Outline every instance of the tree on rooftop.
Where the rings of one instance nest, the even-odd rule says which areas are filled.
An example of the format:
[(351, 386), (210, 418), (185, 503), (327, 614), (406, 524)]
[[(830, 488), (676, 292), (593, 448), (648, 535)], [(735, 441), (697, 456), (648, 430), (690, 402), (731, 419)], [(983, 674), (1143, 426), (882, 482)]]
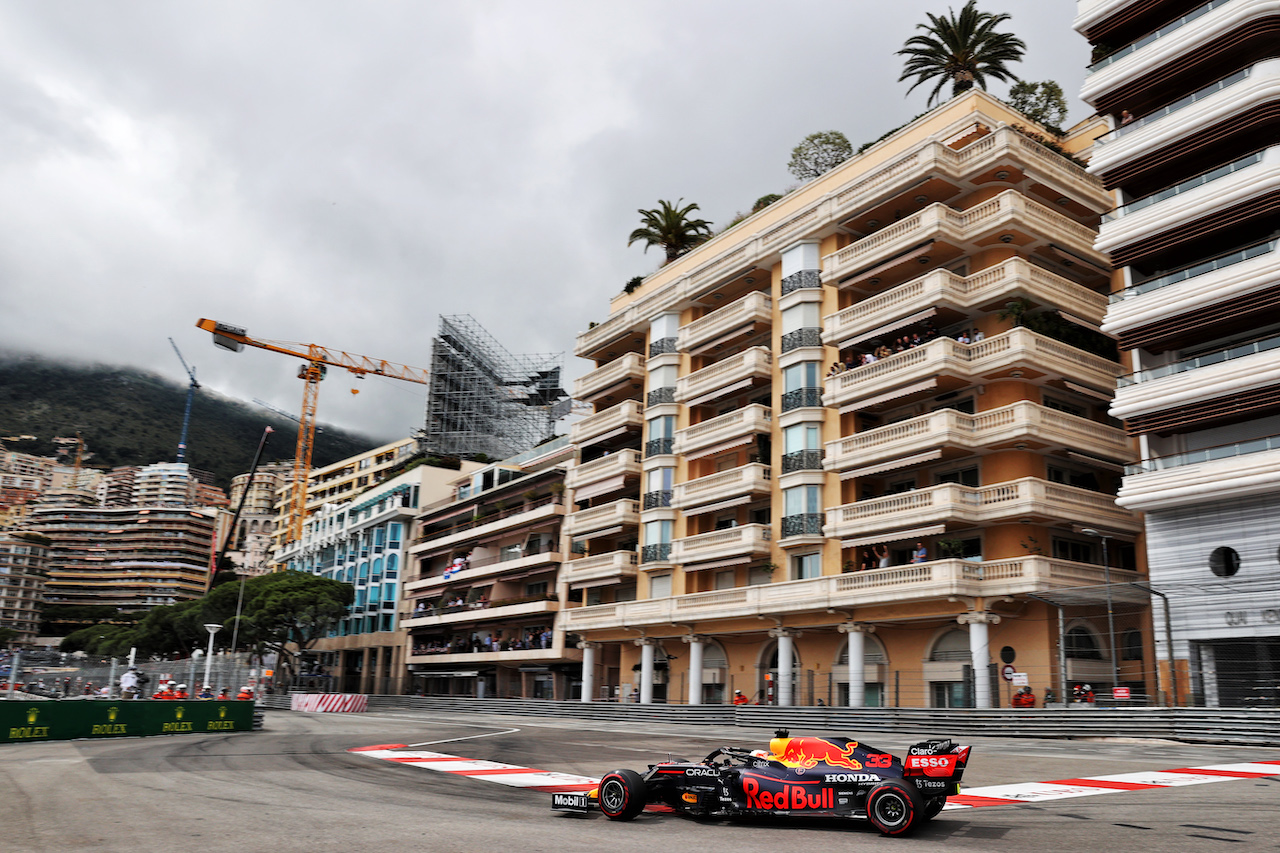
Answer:
[(1007, 68), (1007, 64), (1021, 60), (1026, 47), (1022, 40), (1010, 34), (996, 31), (996, 27), (1010, 19), (1010, 14), (981, 12), (976, 7), (976, 0), (968, 0), (958, 15), (951, 9), (946, 16), (926, 13), (930, 23), (916, 25), (925, 33), (912, 36), (896, 54), (907, 57), (900, 81), (916, 79), (908, 92), (927, 82), (936, 81), (928, 99), (931, 106), (946, 84), (952, 83), (952, 98), (975, 86), (985, 90), (988, 77), (1007, 82), (1016, 81), (1016, 76)]
[(812, 133), (794, 148), (787, 168), (793, 176), (801, 180), (808, 180), (816, 178), (831, 170), (849, 158), (853, 153), (852, 145), (844, 134), (838, 131)]
[(691, 219), (690, 214), (700, 209), (696, 203), (681, 207), (682, 197), (674, 204), (664, 200), (659, 201), (660, 208), (648, 210), (640, 209), (642, 227), (635, 229), (629, 237), (628, 246), (638, 242), (644, 242), (646, 251), (652, 245), (662, 246), (666, 255), (666, 264), (712, 237), (711, 222), (701, 219)]
[(1061, 135), (1061, 127), (1067, 116), (1067, 105), (1061, 86), (1054, 81), (1046, 81), (1039, 83), (1019, 81), (1010, 88), (1008, 102), (1011, 107), (1043, 126)]

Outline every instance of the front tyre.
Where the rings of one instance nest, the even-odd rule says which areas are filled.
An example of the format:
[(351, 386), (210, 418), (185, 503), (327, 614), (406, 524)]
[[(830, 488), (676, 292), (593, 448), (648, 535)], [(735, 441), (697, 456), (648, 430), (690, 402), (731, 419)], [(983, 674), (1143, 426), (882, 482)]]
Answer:
[(643, 810), (646, 804), (646, 787), (641, 775), (632, 770), (622, 769), (610, 772), (601, 779), (598, 790), (598, 801), (601, 812), (610, 820), (625, 821), (633, 819)]
[(866, 809), (868, 820), (885, 835), (900, 836), (911, 833), (924, 820), (925, 804), (917, 789), (913, 786), (895, 779), (882, 781), (867, 794)]

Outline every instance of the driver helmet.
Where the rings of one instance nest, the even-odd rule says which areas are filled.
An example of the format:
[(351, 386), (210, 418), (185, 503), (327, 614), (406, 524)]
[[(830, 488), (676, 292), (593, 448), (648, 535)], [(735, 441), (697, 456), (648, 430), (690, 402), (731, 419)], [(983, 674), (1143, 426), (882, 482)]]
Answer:
[(1082, 689), (1086, 691), (1088, 691), (1092, 689), (1090, 684), (1085, 684)]
[(181, 684), (177, 685), (178, 689), (186, 689), (188, 685), (184, 684)]

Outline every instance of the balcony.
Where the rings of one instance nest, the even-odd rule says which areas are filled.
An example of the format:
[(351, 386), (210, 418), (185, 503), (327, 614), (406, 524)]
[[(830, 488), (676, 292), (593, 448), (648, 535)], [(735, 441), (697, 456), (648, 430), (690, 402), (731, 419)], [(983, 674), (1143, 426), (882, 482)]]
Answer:
[(1272, 494), (1280, 487), (1280, 437), (1270, 436), (1257, 439), (1145, 460), (1128, 468), (1116, 503), (1137, 511), (1165, 510), (1194, 504), (1211, 504), (1222, 500)]
[(874, 296), (824, 318), (824, 340), (830, 346), (848, 346), (860, 336), (922, 311), (937, 307), (950, 307), (962, 312), (967, 312), (1017, 297), (1024, 297), (1034, 302), (1051, 305), (1095, 324), (1101, 324), (1107, 308), (1107, 297), (1036, 266), (1020, 258), (1011, 258), (998, 265), (967, 276), (960, 276), (943, 269), (934, 270), (926, 275)]
[(701, 347), (731, 342), (740, 337), (749, 336), (772, 324), (772, 299), (766, 293), (756, 292), (716, 310), (680, 328), (677, 337), (677, 347), (682, 351), (696, 353)]
[(629, 449), (607, 455), (586, 463), (582, 463), (570, 469), (566, 476), (566, 487), (576, 490), (591, 485), (617, 481), (620, 487), (623, 479), (630, 477), (639, 477), (642, 471), (640, 454), (638, 450)]
[(754, 440), (757, 434), (770, 432), (772, 424), (772, 411), (769, 407), (758, 404), (752, 404), (724, 415), (678, 430), (675, 436), (675, 453), (688, 457), (704, 455), (748, 443)]
[(827, 510), (827, 535), (831, 538), (860, 538), (882, 533), (940, 525), (958, 527), (1022, 521), (1076, 524), (1137, 532), (1141, 525), (1132, 513), (1119, 507), (1110, 495), (1028, 477), (1012, 481), (974, 488), (953, 484), (944, 484), (853, 503)]
[(611, 552), (573, 560), (564, 564), (561, 571), (561, 578), (567, 582), (571, 588), (581, 588), (611, 584), (633, 579), (637, 576), (638, 556), (636, 550)]
[(1033, 449), (1067, 448), (1105, 459), (1123, 460), (1132, 459), (1133, 451), (1123, 430), (1026, 401), (972, 415), (945, 409), (827, 442), (826, 468), (832, 471), (855, 472), (899, 461), (909, 463), (912, 457), (922, 454), (920, 461), (940, 458), (942, 453), (929, 453), (944, 448), (955, 448), (967, 454), (984, 449), (993, 450), (1023, 444)]
[(446, 587), (461, 583), (472, 584), (478, 581), (489, 580), (516, 573), (525, 574), (531, 570), (562, 562), (563, 556), (558, 548), (523, 554), (518, 557), (505, 559), (500, 556), (468, 560), (465, 568), (452, 573), (446, 581), (443, 573), (404, 582), (404, 592), (409, 593), (418, 591), (437, 592)]
[(568, 535), (579, 538), (588, 533), (598, 533), (614, 527), (639, 525), (640, 502), (633, 499), (625, 499), (569, 514), (565, 520), (565, 530)]
[(871, 405), (884, 395), (907, 387), (934, 388), (949, 383), (951, 387), (960, 387), (986, 379), (1015, 375), (1034, 379), (1044, 377), (1065, 377), (1099, 389), (1112, 389), (1122, 369), (1118, 363), (1080, 350), (1022, 327), (1018, 327), (978, 342), (966, 345), (948, 338), (940, 338), (873, 363), (855, 368), (827, 379), (824, 403), (829, 406)]
[(426, 551), (437, 551), (482, 538), (486, 538), (512, 530), (518, 530), (531, 524), (565, 514), (565, 508), (559, 496), (552, 496), (530, 504), (525, 504), (496, 512), (492, 515), (468, 519), (441, 530), (430, 532), (419, 538), (409, 552), (414, 554)]
[(766, 347), (753, 347), (735, 355), (731, 356), (677, 380), (676, 400), (687, 405), (700, 405), (723, 396), (749, 387), (756, 381), (768, 382), (772, 372), (772, 355)]
[(1106, 259), (1093, 249), (1095, 231), (1045, 206), (1032, 201), (1016, 190), (1008, 190), (967, 210), (957, 211), (944, 204), (934, 204), (823, 258), (825, 280), (839, 280), (880, 260), (889, 258), (931, 240), (962, 248), (966, 252), (994, 244), (1005, 234), (1024, 234), (1023, 242), (1038, 242), (1059, 244), (1101, 266), (1106, 266)]
[(1111, 409), (1112, 416), (1127, 419), (1157, 411), (1175, 410), (1209, 400), (1224, 399), (1224, 406), (1229, 408), (1228, 398), (1252, 391), (1280, 385), (1280, 337), (1273, 337), (1144, 371), (1121, 378)]
[(645, 361), (639, 353), (629, 353), (589, 372), (574, 383), (574, 399), (591, 401), (612, 393), (627, 397), (633, 396), (632, 392), (643, 387), (645, 380)]
[(1111, 220), (1103, 223), (1096, 245), (1100, 251), (1113, 252), (1120, 248), (1148, 239), (1170, 229), (1249, 202), (1280, 189), (1280, 146), (1273, 146), (1264, 152), (1256, 152), (1146, 197), (1138, 199), (1117, 209)]
[(737, 558), (745, 562), (750, 560), (769, 556), (772, 536), (770, 524), (748, 524), (674, 540), (672, 544), (671, 562), (686, 564)]
[[(581, 632), (628, 626), (687, 624), (695, 620), (710, 620), (817, 613), (826, 614), (829, 610), (929, 602), (940, 603), (955, 598), (993, 598), (1051, 592), (1057, 589), (1083, 590), (1097, 604), (1105, 604), (1105, 572), (1102, 566), (1032, 556), (1014, 559), (983, 562), (945, 560), (794, 581), (779, 582), (658, 599), (566, 609), (560, 612), (561, 623), (567, 632)], [(1145, 594), (1126, 585), (1142, 579), (1137, 573), (1111, 568), (1113, 601), (1145, 602)]]
[(1280, 59), (1269, 59), (1214, 82), (1157, 111), (1120, 127), (1096, 141), (1088, 171), (1098, 175), (1105, 175), (1128, 163), (1170, 146), (1201, 131), (1229, 122), (1233, 118), (1280, 98)]
[(586, 417), (572, 426), (570, 433), (572, 443), (582, 447), (620, 435), (631, 429), (638, 430), (642, 428), (644, 423), (643, 408), (637, 400), (627, 400), (619, 404)]
[(414, 615), (413, 610), (402, 614), (399, 624), (400, 629), (408, 629), (476, 623), (493, 623), (507, 618), (532, 616), (542, 614), (554, 614), (560, 611), (559, 601), (552, 599), (539, 599), (512, 604), (483, 607), (463, 607), (456, 610), (443, 612), (437, 611), (427, 615)]
[(739, 467), (695, 479), (675, 486), (673, 497), (673, 506), (684, 510), (703, 505), (745, 496), (752, 497), (767, 495), (772, 491), (771, 467), (760, 463), (751, 463)]

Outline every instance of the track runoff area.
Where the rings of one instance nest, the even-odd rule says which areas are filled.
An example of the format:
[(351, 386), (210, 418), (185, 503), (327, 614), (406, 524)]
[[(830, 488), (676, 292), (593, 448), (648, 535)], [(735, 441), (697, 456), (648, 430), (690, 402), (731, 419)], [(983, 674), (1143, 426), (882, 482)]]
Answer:
[[(945, 810), (953, 810), (1012, 805), (1111, 794), (1119, 792), (1172, 788), (1280, 776), (1280, 760), (1266, 760), (1151, 771), (1130, 772), (1083, 778), (965, 788), (961, 794), (949, 796)], [(584, 792), (596, 788), (598, 779), (430, 751), (415, 750), (404, 744), (384, 744), (349, 749), (352, 754), (442, 773), (468, 777), (517, 788), (548, 793)]]

